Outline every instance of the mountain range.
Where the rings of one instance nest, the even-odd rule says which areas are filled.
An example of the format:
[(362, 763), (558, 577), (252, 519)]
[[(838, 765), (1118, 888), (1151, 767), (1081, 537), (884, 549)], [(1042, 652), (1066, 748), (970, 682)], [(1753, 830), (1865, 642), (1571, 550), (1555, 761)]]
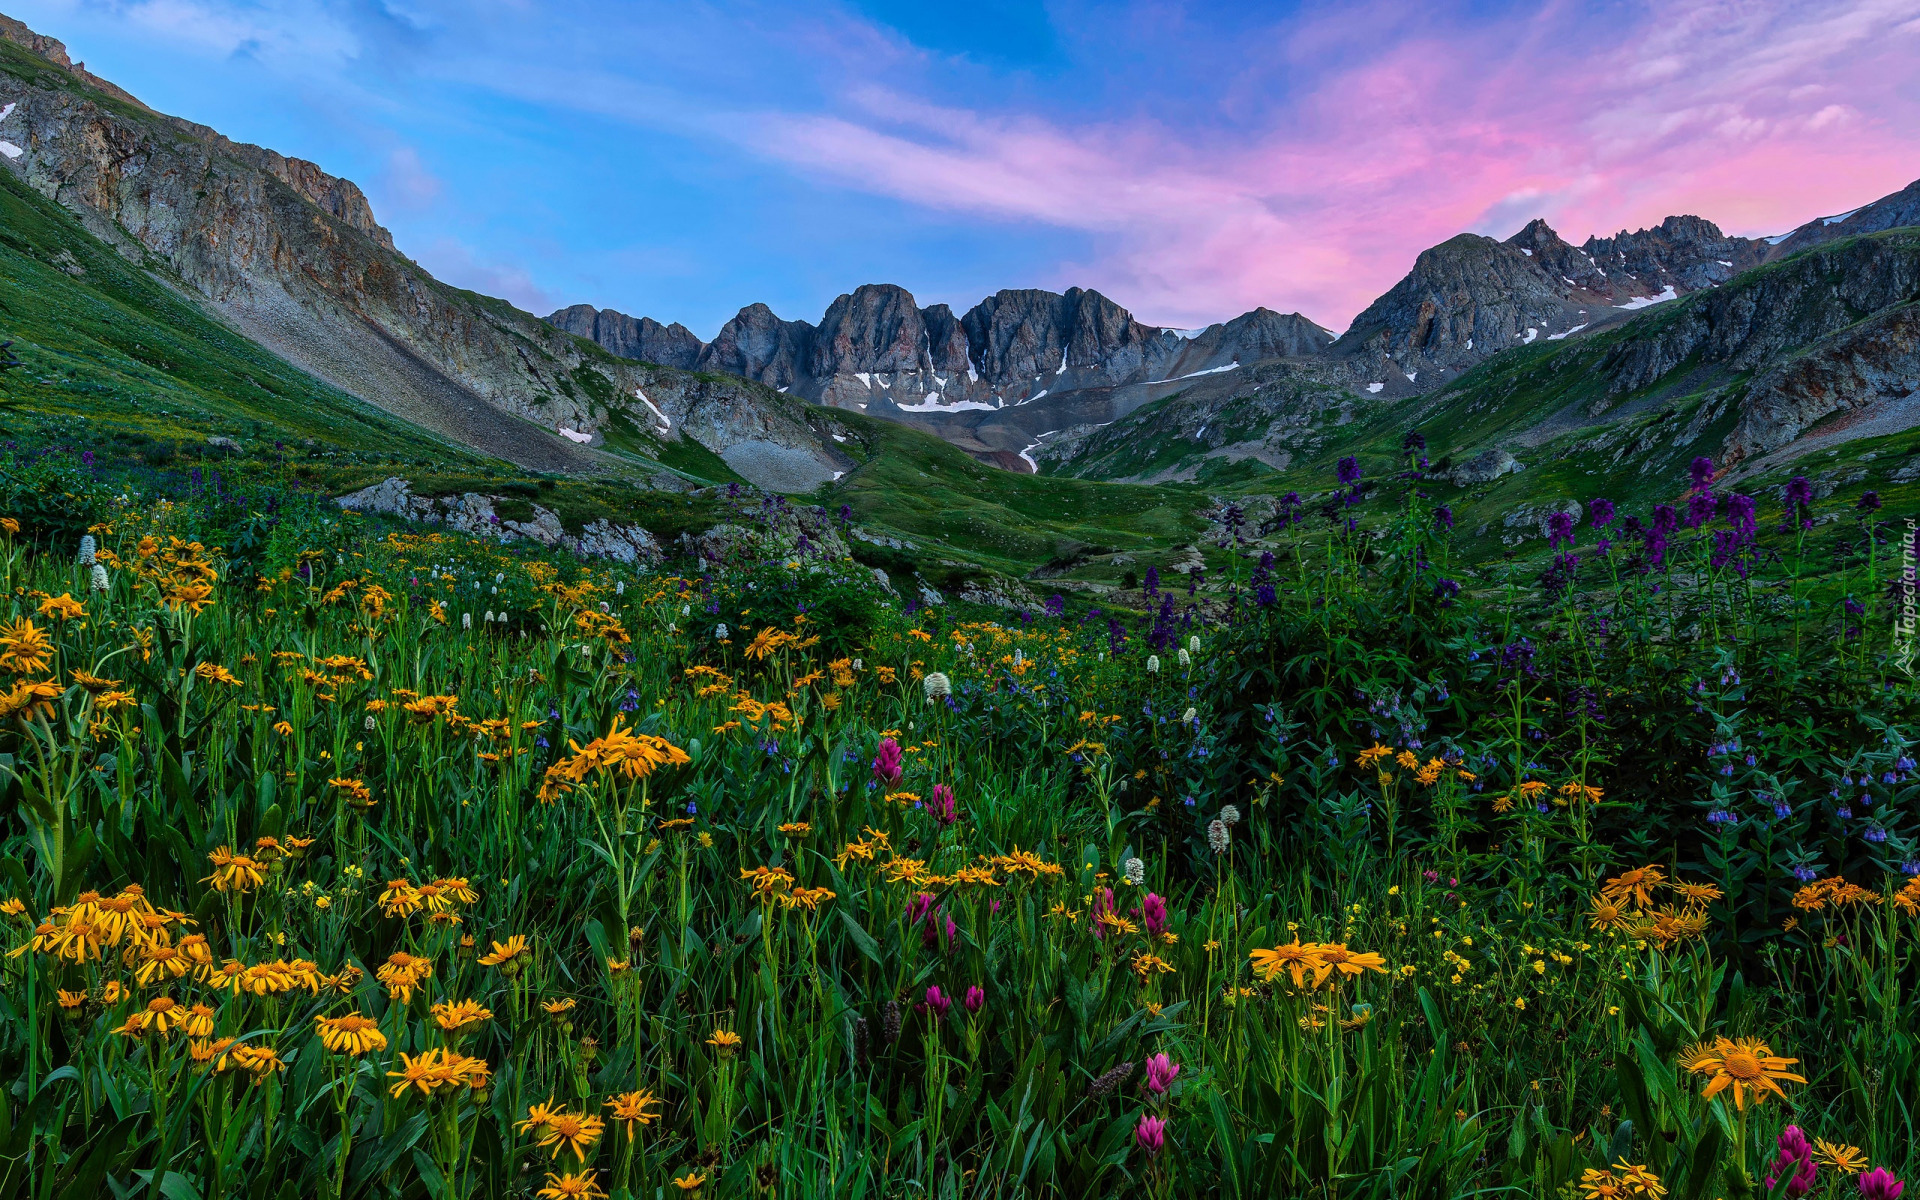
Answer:
[(560, 309), (545, 319), (624, 358), (749, 378), (825, 406), (858, 410), (925, 427), (989, 462), (1035, 472), (1041, 440), (1067, 429), (1103, 426), (1210, 376), (1205, 391), (1233, 390), (1255, 365), (1285, 360), (1306, 379), (1389, 400), (1433, 392), (1504, 350), (1610, 329), (1657, 305), (1720, 287), (1746, 272), (1835, 240), (1920, 223), (1920, 182), (1888, 198), (1766, 238), (1735, 237), (1697, 215), (1670, 216), (1656, 227), (1570, 244), (1539, 218), (1504, 241), (1467, 233), (1422, 252), (1406, 275), (1336, 335), (1303, 315), (1260, 308), (1196, 332), (1149, 326), (1097, 291), (1000, 290), (957, 318), (946, 304), (920, 307), (903, 287), (866, 284), (834, 300), (818, 323), (783, 320), (762, 303), (746, 306), (707, 344), (683, 326), (580, 304)]
[[(539, 319), (503, 301), (445, 285), (398, 250), (357, 185), (309, 164), (158, 112), (72, 61), (60, 43), (0, 15), (0, 181), (57, 206), (130, 267), (310, 379), (445, 443), (545, 474), (616, 478), (672, 492), (735, 478), (775, 491), (812, 492), (861, 469), (869, 437), (855, 413), (920, 428), (997, 467), (1098, 479), (1207, 480), (1224, 467), (1278, 471), (1336, 449), (1360, 427), (1407, 426), (1442, 415), (1460, 458), (1515, 452), (1565, 436), (1603, 437), (1644, 411), (1673, 412), (1691, 448), (1747, 469), (1820, 439), (1909, 426), (1920, 377), (1914, 334), (1920, 253), (1901, 231), (1920, 223), (1920, 185), (1769, 238), (1732, 237), (1697, 215), (1572, 246), (1540, 219), (1504, 240), (1465, 233), (1418, 254), (1408, 273), (1337, 334), (1302, 315), (1260, 308), (1198, 331), (1150, 326), (1095, 290), (1000, 290), (960, 314), (889, 284), (867, 284), (835, 299), (817, 322), (782, 319), (764, 304), (747, 305), (707, 343), (683, 326), (578, 304)], [(85, 274), (68, 252), (21, 247), (53, 271)]]

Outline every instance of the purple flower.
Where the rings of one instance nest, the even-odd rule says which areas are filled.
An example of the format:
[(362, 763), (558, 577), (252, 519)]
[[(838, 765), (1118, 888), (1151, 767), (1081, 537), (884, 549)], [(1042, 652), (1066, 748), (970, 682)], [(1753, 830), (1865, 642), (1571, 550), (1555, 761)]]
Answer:
[(1751, 537), (1755, 530), (1755, 501), (1750, 497), (1735, 493), (1726, 497), (1725, 518), (1744, 539)]
[(1169, 923), (1169, 916), (1165, 899), (1150, 892), (1142, 902), (1141, 910), (1143, 925), (1148, 935), (1156, 937), (1167, 930)]
[(1654, 507), (1649, 533), (1655, 535), (1670, 534), (1678, 529), (1679, 523), (1676, 511), (1671, 505), (1659, 504)]
[(935, 819), (943, 826), (951, 826), (958, 821), (956, 798), (951, 788), (944, 784), (936, 784), (932, 790), (930, 810)]
[(1355, 456), (1348, 455), (1338, 460), (1336, 470), (1338, 481), (1343, 485), (1351, 486), (1357, 485), (1362, 476), (1362, 471)]
[(1875, 1168), (1859, 1177), (1858, 1188), (1864, 1200), (1899, 1200), (1905, 1185), (1884, 1168)]
[(1165, 1094), (1181, 1069), (1180, 1065), (1172, 1061), (1169, 1055), (1163, 1052), (1150, 1057), (1147, 1061), (1147, 1076), (1144, 1084), (1147, 1090), (1157, 1095)]
[(926, 1004), (937, 1020), (944, 1020), (952, 1006), (952, 1000), (943, 993), (940, 987), (936, 985), (928, 988), (926, 992)]
[(1715, 470), (1711, 458), (1706, 456), (1699, 456), (1694, 459), (1690, 465), (1690, 475), (1692, 487), (1697, 490), (1706, 488), (1712, 481), (1715, 475)]
[[(1164, 1148), (1165, 1142), (1166, 1119), (1143, 1114), (1135, 1130), (1135, 1141), (1140, 1148), (1146, 1151), (1150, 1158), (1157, 1157)], [(1898, 1193), (1896, 1184), (1896, 1190), (1886, 1195), (1885, 1200), (1896, 1200)], [(1883, 1200), (1877, 1196), (1871, 1200)]]
[(971, 1014), (979, 1012), (985, 1003), (985, 992), (979, 985), (970, 985), (964, 994), (963, 1005), (967, 1012)]
[(1574, 520), (1570, 513), (1557, 512), (1549, 515), (1546, 525), (1551, 547), (1557, 548), (1563, 545), (1571, 546), (1573, 541)]
[(1450, 507), (1444, 505), (1436, 507), (1434, 514), (1435, 528), (1436, 532), (1451, 530), (1454, 526), (1454, 517)]
[(898, 782), (902, 775), (903, 751), (896, 741), (891, 737), (882, 739), (879, 745), (877, 754), (872, 764), (873, 779), (890, 786)]
[(1863, 493), (1857, 503), (1857, 507), (1860, 512), (1867, 513), (1879, 510), (1882, 506), (1882, 502), (1876, 491), (1868, 491)]
[(1611, 500), (1604, 498), (1596, 498), (1590, 502), (1589, 511), (1589, 523), (1597, 528), (1603, 528), (1612, 523), (1616, 515), (1615, 505)]
[(1712, 520), (1718, 507), (1718, 501), (1711, 491), (1702, 489), (1695, 492), (1688, 498), (1687, 506), (1686, 527), (1690, 529), (1696, 529)]

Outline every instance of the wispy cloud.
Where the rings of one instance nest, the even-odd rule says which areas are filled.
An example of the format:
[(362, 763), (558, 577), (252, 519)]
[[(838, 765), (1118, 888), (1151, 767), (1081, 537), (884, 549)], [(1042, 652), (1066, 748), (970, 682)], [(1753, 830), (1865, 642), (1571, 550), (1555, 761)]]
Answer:
[[(538, 309), (566, 291), (601, 290), (611, 264), (641, 264), (630, 289), (654, 316), (698, 321), (768, 295), (814, 295), (889, 276), (924, 294), (970, 303), (981, 246), (1017, 247), (997, 263), (1011, 285), (1096, 286), (1150, 321), (1191, 326), (1264, 304), (1339, 326), (1404, 273), (1420, 249), (1465, 230), (1502, 237), (1539, 215), (1574, 240), (1691, 211), (1742, 234), (1772, 233), (1892, 191), (1920, 172), (1920, 0), (1650, 0), (1602, 6), (1559, 0), (1466, 8), (1377, 0), (1279, 10), (1158, 0), (1052, 0), (1055, 41), (1041, 65), (924, 46), (874, 18), (837, 5), (774, 0), (688, 5), (657, 0), (586, 0), (564, 9), (517, 0), (14, 0), (14, 4), (142, 39), (157, 54), (250, 64), (249, 87), (267, 78), (340, 105), (341, 142), (358, 145), (374, 197), (452, 278)], [(533, 224), (554, 242), (538, 252), (500, 232)]]
[[(1364, 57), (1327, 70), (1279, 127), (1257, 132), (1240, 145), (1195, 155), (1188, 131), (1148, 122), (1066, 125), (1035, 114), (938, 107), (864, 86), (848, 93), (850, 113), (765, 113), (738, 133), (744, 145), (803, 170), (930, 208), (1070, 226), (1096, 235), (1099, 257), (1056, 266), (1059, 282), (1091, 283), (1164, 320), (1201, 320), (1258, 303), (1302, 308), (1324, 320), (1346, 320), (1408, 267), (1418, 249), (1468, 228), (1503, 236), (1540, 214), (1574, 238), (1693, 210), (1744, 232), (1775, 232), (1838, 203), (1866, 200), (1920, 172), (1920, 114), (1910, 93), (1920, 41), (1919, 4), (1888, 1), (1793, 7), (1695, 0), (1609, 16), (1607, 41), (1566, 6), (1495, 27), (1403, 28)], [(1280, 49), (1340, 44), (1352, 14), (1272, 30)]]

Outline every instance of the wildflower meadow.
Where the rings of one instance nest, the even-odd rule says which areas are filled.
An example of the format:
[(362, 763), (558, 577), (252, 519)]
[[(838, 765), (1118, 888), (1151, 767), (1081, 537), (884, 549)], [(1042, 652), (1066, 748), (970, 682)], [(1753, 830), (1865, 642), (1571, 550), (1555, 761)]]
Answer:
[(41, 1198), (920, 1197), (1897, 1197), (1920, 1170), (1920, 784), (1899, 614), (1909, 533), (1868, 499), (1828, 513), (1801, 480), (1752, 498), (1726, 490), (1704, 459), (1683, 495), (1633, 514), (1601, 497), (1550, 519), (1550, 562), (1457, 562), (1449, 513), (1421, 493), (1413, 444), (1407, 475), (1364, 495), (1358, 463), (1257, 529), (1224, 512), (1212, 571), (1147, 568), (1143, 608), (1060, 594), (1031, 609), (926, 604), (852, 559), (753, 529), (788, 500), (739, 496), (740, 554), (627, 566), (352, 515), (270, 477), (165, 487), (61, 455), (8, 457), (0, 549), (8, 609), (1, 632), (0, 1196)]

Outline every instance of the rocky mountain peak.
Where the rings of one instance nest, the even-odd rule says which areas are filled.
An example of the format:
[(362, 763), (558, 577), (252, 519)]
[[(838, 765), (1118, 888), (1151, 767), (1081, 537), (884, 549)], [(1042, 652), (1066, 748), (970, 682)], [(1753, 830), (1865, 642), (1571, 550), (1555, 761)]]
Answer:
[(925, 321), (911, 294), (897, 285), (868, 283), (833, 300), (814, 335), (808, 370), (815, 378), (828, 378), (837, 374), (860, 372), (898, 373), (929, 369), (928, 332)]
[(549, 324), (592, 341), (618, 356), (683, 369), (694, 369), (706, 345), (682, 324), (663, 325), (649, 317), (636, 319), (611, 309), (601, 310), (582, 304), (562, 309), (545, 318)]
[(756, 302), (743, 308), (723, 326), (715, 338), (702, 352), (699, 365), (702, 370), (718, 371), (751, 379), (779, 389), (789, 389), (807, 377), (816, 328), (805, 321), (782, 321), (766, 304)]

